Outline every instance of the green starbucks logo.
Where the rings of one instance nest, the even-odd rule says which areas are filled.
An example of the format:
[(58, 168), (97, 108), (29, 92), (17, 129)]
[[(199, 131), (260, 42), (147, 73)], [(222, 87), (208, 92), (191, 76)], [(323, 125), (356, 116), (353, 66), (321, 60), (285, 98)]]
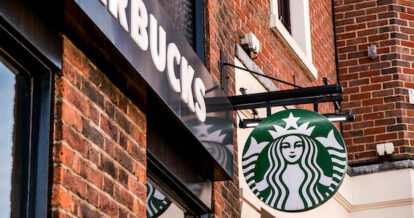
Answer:
[(335, 194), (343, 180), (347, 164), (347, 158), (345, 146), (342, 137), (334, 125), (323, 116), (317, 113), (301, 109), (294, 109), (279, 112), (263, 120), (252, 132), (247, 140), (242, 157), (242, 168), (245, 179), (249, 187), (256, 196), (265, 203), (278, 210), (292, 212), (312, 209), (322, 204)]

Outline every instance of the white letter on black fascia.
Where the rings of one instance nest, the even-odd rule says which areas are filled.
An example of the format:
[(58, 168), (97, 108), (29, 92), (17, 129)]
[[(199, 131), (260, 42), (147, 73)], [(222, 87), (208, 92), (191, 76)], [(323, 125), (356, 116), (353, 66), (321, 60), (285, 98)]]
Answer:
[(195, 112), (197, 117), (200, 122), (204, 122), (206, 118), (206, 107), (204, 98), (205, 94), (205, 86), (203, 82), (200, 78), (195, 78), (194, 83), (194, 92), (196, 99), (195, 108)]
[[(157, 30), (157, 26), (158, 26), (156, 18), (151, 14), (150, 15), (150, 28), (149, 26), (150, 32), (150, 49), (152, 60), (158, 71), (162, 72), (165, 70), (166, 60), (166, 33), (163, 28), (159, 25), (159, 39), (158, 37)], [(157, 43), (158, 41), (158, 45), (157, 47)]]
[(181, 79), (181, 98), (183, 102), (187, 104), (189, 109), (193, 112), (195, 111), (193, 98), (192, 91), (192, 87), (191, 85), (193, 80), (194, 72), (193, 68), (189, 65), (188, 64), (187, 60), (183, 57), (181, 57), (180, 75)]
[[(128, 5), (128, 0), (109, 0), (109, 4), (108, 9), (114, 18), (118, 18), (118, 13), (119, 15), (119, 22), (123, 29), (128, 32), (129, 31), (128, 26), (126, 14), (126, 8)], [(106, 5), (106, 0), (105, 0), (104, 4)]]
[(180, 62), (180, 58), (181, 56), (179, 51), (175, 43), (169, 43), (167, 50), (167, 76), (169, 84), (174, 91), (178, 93), (181, 91), (180, 84), (180, 80), (176, 78), (175, 72), (174, 69), (175, 66), (174, 63), (178, 65)]
[(148, 36), (147, 29), (146, 29), (148, 25), (148, 16), (146, 8), (142, 0), (131, 0), (131, 37), (138, 46), (145, 52), (148, 48)]

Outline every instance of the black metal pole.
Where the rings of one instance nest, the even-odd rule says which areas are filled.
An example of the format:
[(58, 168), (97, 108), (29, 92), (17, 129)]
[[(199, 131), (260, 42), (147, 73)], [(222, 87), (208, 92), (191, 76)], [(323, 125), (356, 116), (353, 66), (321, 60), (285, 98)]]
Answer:
[(228, 63), (223, 63), (223, 66), (230, 66), (235, 68), (238, 69), (249, 72), (253, 74), (267, 78), (281, 83), (289, 85), (296, 88), (303, 88), (299, 86), (298, 86), (295, 84), (290, 83), (282, 80), (280, 80), (276, 78), (265, 75), (251, 70), (244, 68)]
[[(333, 0), (331, 2), (332, 10), (332, 14), (333, 30), (334, 40), (335, 58), (336, 70), (337, 84), (340, 84), (339, 65), (339, 59), (337, 42), (337, 38), (336, 33), (337, 35), (336, 26), (336, 22), (335, 13), (336, 15), (335, 6), (335, 1)], [(342, 112), (342, 106), (341, 102), (338, 102), (339, 112)], [(340, 126), (340, 131), (343, 136), (343, 125), (341, 121)]]
[(343, 89), (339, 84), (334, 84), (330, 85), (312, 87), (297, 89), (285, 90), (269, 92), (252, 94), (245, 95), (239, 96), (234, 96), (228, 97), (230, 103), (234, 106), (242, 104), (258, 103), (262, 102), (266, 102), (278, 100), (297, 98), (306, 97), (319, 96), (323, 95), (324, 96), (331, 94), (341, 94)]
[(307, 104), (315, 104), (327, 102), (338, 101), (342, 100), (342, 96), (341, 95), (337, 95), (335, 96), (331, 96), (313, 97), (297, 98), (278, 100), (266, 102), (243, 104), (233, 105), (233, 110), (241, 110), (259, 108), (267, 108), (268, 116), (270, 116), (269, 112), (271, 107), (280, 106), (292, 105)]

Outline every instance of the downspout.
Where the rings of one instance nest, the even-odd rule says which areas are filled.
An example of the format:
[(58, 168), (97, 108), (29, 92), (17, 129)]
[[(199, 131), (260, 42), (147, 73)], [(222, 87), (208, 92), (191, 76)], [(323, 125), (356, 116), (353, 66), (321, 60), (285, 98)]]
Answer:
[[(334, 41), (335, 59), (335, 66), (336, 64), (335, 70), (336, 68), (337, 84), (341, 85), (340, 84), (339, 65), (339, 59), (337, 43), (337, 37), (335, 17), (335, 0), (333, 0), (331, 1), (332, 9), (332, 17), (333, 27)], [(341, 121), (340, 123), (340, 129), (342, 136), (343, 134), (343, 125)], [(341, 102), (342, 101), (338, 102), (340, 107), (338, 112), (342, 112), (342, 106)]]
[(336, 0), (332, 0), (332, 17), (333, 25), (334, 41), (335, 59), (336, 68), (337, 84), (340, 84), (339, 69), (339, 60), (338, 55), (337, 40), (336, 33), (337, 35), (336, 29), (335, 14), (335, 10), (334, 1)]

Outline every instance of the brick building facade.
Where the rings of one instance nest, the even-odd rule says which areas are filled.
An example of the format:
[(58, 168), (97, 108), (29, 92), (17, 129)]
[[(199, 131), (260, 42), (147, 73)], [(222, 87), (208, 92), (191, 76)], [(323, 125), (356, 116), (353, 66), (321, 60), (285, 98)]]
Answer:
[(145, 217), (146, 183), (146, 115), (124, 95), (69, 39), (63, 38), (63, 65), (61, 73), (56, 75), (55, 91), (53, 157), (53, 180), (51, 202), (52, 217), (78, 216), (83, 217), (99, 217), (103, 216), (120, 217), (136, 216)]
[[(395, 196), (386, 192), (376, 192), (375, 187), (385, 191), (391, 177), (401, 182), (411, 175), (410, 167), (412, 155), (414, 107), (409, 103), (408, 90), (414, 87), (413, 74), (414, 62), (414, 3), (408, 0), (346, 0), (324, 1), (292, 0), (287, 4), (277, 0), (240, 1), (200, 0), (155, 1), (141, 0), (75, 0), (34, 2), (22, 0), (0, 2), (0, 73), (8, 69), (15, 78), (15, 100), (10, 103), (15, 109), (11, 151), (12, 155), (10, 196), (8, 210), (12, 217), (151, 217), (154, 213), (167, 211), (165, 217), (330, 217), (334, 214), (344, 218), (371, 217), (375, 214), (392, 214), (400, 208), (406, 218), (414, 198), (402, 192), (407, 185), (398, 186)], [(260, 202), (248, 188), (241, 167), (241, 155), (250, 129), (241, 129), (238, 124), (243, 119), (268, 117), (264, 109), (258, 109), (258, 116), (250, 110), (234, 111), (228, 97), (242, 95), (240, 88), (247, 89), (247, 94), (293, 89), (292, 85), (273, 81), (247, 72), (243, 68), (303, 87), (324, 86), (323, 77), (331, 84), (341, 83), (344, 88), (342, 110), (356, 115), (356, 121), (343, 124), (343, 134), (348, 152), (349, 169), (342, 188), (330, 201), (314, 210), (287, 215)], [(392, 141), (396, 152), (387, 163), (380, 165), (375, 145)], [(323, 114), (336, 112), (333, 102), (295, 106)], [(241, 42), (244, 35), (250, 33), (256, 37), (261, 47), (252, 49)], [(376, 46), (378, 56), (369, 60), (367, 49), (372, 44)], [(291, 104), (268, 109), (272, 112), (292, 108)], [(367, 175), (384, 169), (404, 169), (406, 170)], [(212, 99), (221, 99), (222, 108), (208, 101)], [(382, 181), (371, 188), (363, 186), (375, 180)], [(156, 195), (154, 202), (147, 201)]]
[[(339, 55), (340, 78), (344, 89), (344, 109), (356, 115), (355, 122), (344, 125), (344, 136), (348, 147), (349, 163), (353, 165), (379, 162), (376, 150), (376, 144), (387, 142), (392, 142), (395, 147), (394, 160), (412, 159), (413, 133), (412, 121), (413, 109), (412, 104), (409, 103), (408, 90), (413, 88), (413, 43), (414, 35), (413, 9), (414, 5), (412, 1), (387, 1), (335, 1), (337, 42)], [(377, 56), (372, 59), (368, 58), (368, 45), (375, 45), (377, 50)]]

